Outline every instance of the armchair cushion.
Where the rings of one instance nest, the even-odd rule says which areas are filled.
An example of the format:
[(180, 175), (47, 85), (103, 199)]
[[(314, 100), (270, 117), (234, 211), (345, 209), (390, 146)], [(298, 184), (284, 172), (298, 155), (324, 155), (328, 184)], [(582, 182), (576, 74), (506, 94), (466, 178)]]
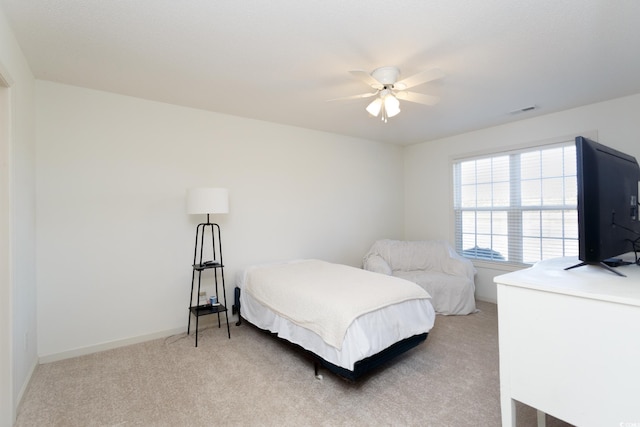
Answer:
[(386, 239), (377, 241), (365, 256), (363, 262), (364, 269), (392, 275), (413, 281), (430, 293), (435, 310), (441, 314), (469, 314), (476, 310), (474, 297), (475, 287), (474, 281), (475, 269), (470, 261), (456, 253), (446, 241), (403, 241)]

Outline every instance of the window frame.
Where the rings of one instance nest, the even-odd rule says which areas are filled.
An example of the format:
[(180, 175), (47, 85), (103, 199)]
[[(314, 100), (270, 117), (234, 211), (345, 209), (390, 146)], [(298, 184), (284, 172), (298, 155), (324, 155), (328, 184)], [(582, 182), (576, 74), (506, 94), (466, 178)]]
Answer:
[[(462, 254), (462, 237), (457, 235), (457, 230), (461, 230), (461, 217), (457, 216), (460, 210), (456, 208), (456, 187), (457, 183), (454, 174), (456, 164), (465, 161), (484, 159), (506, 155), (520, 154), (537, 150), (551, 149), (555, 147), (562, 147), (574, 143), (576, 134), (598, 141), (597, 131), (589, 131), (556, 137), (544, 140), (525, 143), (517, 145), (506, 146), (469, 153), (463, 153), (450, 157), (449, 167), (450, 179), (449, 205), (450, 209), (451, 224), (450, 235), (456, 251)], [(488, 267), (494, 269), (510, 271), (532, 265), (521, 260), (494, 260), (482, 258), (469, 258), (475, 265)], [(517, 215), (527, 210), (548, 211), (566, 209), (564, 205), (549, 205), (523, 206), (519, 205), (515, 209), (511, 204), (507, 211), (509, 215)], [(508, 241), (511, 246), (513, 239), (522, 241), (522, 221), (509, 222)], [(520, 231), (515, 233), (511, 228), (514, 224), (518, 224)], [(490, 207), (486, 211), (497, 210)], [(515, 192), (511, 191), (510, 199)], [(514, 182), (513, 176), (509, 182)], [(518, 198), (521, 192), (517, 192)]]

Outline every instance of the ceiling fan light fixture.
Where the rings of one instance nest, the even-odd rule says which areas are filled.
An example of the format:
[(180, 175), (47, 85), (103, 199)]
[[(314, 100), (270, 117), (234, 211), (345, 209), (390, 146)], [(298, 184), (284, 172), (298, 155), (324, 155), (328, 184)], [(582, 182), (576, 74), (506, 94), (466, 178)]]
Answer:
[(392, 91), (386, 88), (381, 91), (379, 96), (366, 107), (366, 111), (373, 117), (377, 117), (381, 114), (382, 121), (386, 123), (387, 119), (395, 116), (400, 113), (399, 100), (393, 95)]

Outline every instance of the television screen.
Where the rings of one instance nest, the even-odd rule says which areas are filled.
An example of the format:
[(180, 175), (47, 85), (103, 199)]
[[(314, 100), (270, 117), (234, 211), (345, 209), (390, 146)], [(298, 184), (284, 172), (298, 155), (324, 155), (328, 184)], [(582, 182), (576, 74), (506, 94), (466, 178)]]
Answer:
[(606, 268), (619, 264), (619, 260), (611, 259), (635, 250), (635, 242), (640, 235), (638, 216), (638, 183), (640, 179), (640, 168), (634, 157), (581, 136), (576, 138), (578, 203), (579, 259), (583, 262), (577, 266), (588, 264), (600, 265)]

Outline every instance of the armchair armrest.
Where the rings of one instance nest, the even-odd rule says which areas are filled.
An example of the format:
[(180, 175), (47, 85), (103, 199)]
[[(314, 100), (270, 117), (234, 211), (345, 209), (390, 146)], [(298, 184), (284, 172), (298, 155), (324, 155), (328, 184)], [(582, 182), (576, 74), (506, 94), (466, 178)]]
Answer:
[(456, 252), (450, 247), (449, 253), (449, 257), (443, 266), (444, 273), (455, 275), (468, 277), (473, 283), (476, 270), (472, 262), (468, 259), (463, 257)]
[(389, 264), (379, 255), (374, 254), (370, 254), (364, 258), (363, 263), (363, 268), (366, 270), (375, 272), (387, 275), (392, 275), (392, 270)]

